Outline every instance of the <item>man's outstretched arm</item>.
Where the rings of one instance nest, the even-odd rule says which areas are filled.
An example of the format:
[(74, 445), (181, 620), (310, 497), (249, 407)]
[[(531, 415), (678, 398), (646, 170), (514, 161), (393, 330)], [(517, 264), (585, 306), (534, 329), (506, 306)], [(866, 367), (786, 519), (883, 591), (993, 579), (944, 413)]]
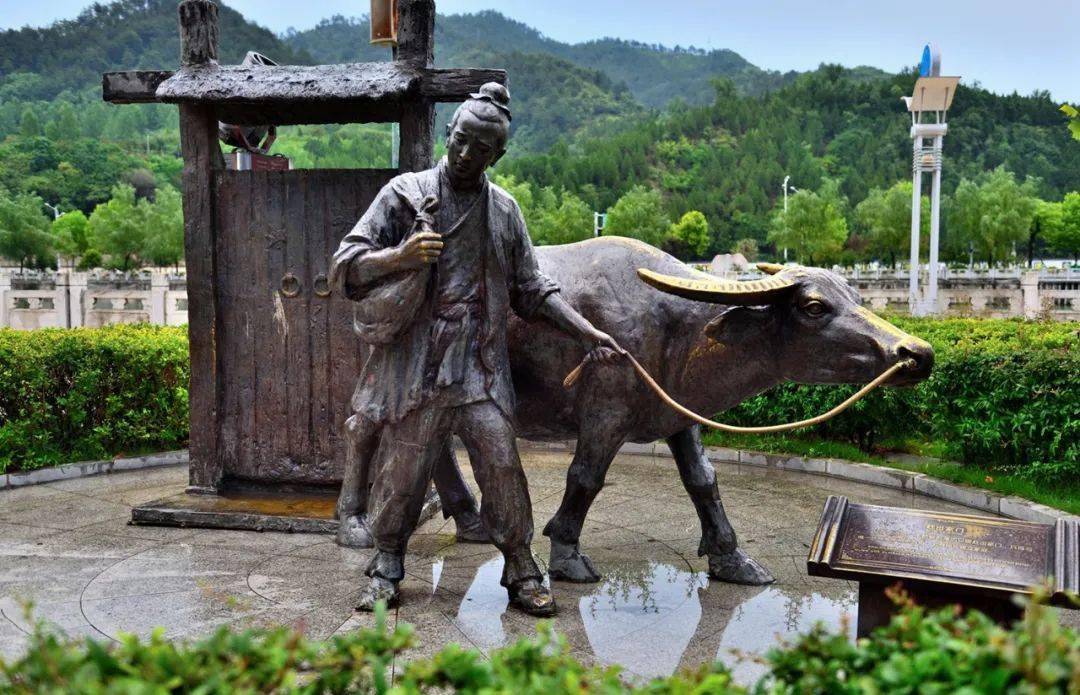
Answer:
[(600, 362), (613, 362), (626, 352), (609, 334), (598, 329), (571, 306), (558, 292), (550, 293), (536, 313), (546, 318), (567, 334), (578, 339), (587, 353)]

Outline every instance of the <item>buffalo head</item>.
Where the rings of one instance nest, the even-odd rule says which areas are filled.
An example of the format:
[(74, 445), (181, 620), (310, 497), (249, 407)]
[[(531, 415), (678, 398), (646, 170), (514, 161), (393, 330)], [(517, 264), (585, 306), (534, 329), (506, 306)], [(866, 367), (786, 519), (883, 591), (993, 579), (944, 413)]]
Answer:
[(699, 274), (692, 279), (666, 276), (642, 268), (638, 274), (646, 282), (664, 292), (690, 299), (731, 306), (705, 326), (706, 336), (719, 343), (737, 344), (765, 334), (779, 378), (805, 384), (862, 383), (870, 381), (901, 360), (910, 360), (913, 365), (893, 376), (889, 385), (906, 385), (920, 382), (930, 375), (934, 358), (932, 347), (926, 342), (902, 331), (862, 306), (857, 292), (840, 276), (830, 271), (808, 267), (759, 264), (766, 277), (757, 281), (734, 282)]

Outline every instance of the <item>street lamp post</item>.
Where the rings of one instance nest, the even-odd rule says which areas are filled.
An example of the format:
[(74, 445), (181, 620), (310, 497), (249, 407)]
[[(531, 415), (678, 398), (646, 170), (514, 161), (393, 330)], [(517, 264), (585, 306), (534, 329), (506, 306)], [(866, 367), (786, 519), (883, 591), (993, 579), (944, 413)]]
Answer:
[[(938, 273), (940, 237), (940, 202), (943, 138), (947, 133), (946, 114), (952, 103), (960, 77), (940, 77), (940, 51), (931, 43), (924, 48), (919, 76), (912, 97), (902, 97), (912, 118), (911, 136), (913, 140), (913, 187), (911, 233), (911, 252), (909, 286), (909, 307), (912, 314), (937, 313)], [(930, 244), (927, 292), (921, 303), (919, 295), (922, 176), (923, 172), (932, 174)], [(924, 122), (924, 117), (929, 119), (929, 114), (933, 114), (934, 122)]]
[[(792, 193), (797, 193), (798, 191), (794, 186), (789, 186), (790, 176), (786, 175), (783, 182), (783, 195), (784, 207), (783, 207), (785, 218), (788, 211), (788, 193), (790, 187)], [(788, 259), (788, 250), (785, 246), (783, 249), (783, 259), (786, 263)]]
[(594, 237), (598, 238), (603, 235), (603, 231), (606, 225), (606, 219), (607, 215), (606, 213), (594, 212)]

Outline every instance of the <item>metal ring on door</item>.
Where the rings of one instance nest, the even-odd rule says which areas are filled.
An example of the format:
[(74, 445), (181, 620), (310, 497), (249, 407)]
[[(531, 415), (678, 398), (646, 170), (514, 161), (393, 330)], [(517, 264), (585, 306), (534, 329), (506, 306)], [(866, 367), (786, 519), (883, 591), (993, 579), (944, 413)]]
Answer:
[(280, 284), (281, 292), (286, 298), (294, 298), (300, 295), (302, 285), (299, 279), (291, 273), (288, 273), (283, 276)]
[(325, 298), (330, 297), (332, 293), (326, 274), (319, 274), (314, 281), (314, 292), (318, 297)]

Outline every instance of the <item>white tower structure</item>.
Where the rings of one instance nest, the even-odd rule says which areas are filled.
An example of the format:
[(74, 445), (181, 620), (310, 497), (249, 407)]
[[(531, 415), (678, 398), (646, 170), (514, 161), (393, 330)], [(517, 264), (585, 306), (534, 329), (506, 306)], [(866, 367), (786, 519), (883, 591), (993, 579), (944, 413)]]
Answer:
[[(924, 47), (920, 68), (920, 74), (911, 97), (902, 97), (912, 118), (911, 136), (913, 140), (913, 187), (909, 292), (909, 306), (912, 314), (921, 315), (937, 313), (938, 268), (940, 233), (940, 203), (943, 139), (947, 132), (946, 114), (952, 103), (960, 78), (940, 76), (941, 54), (932, 43)], [(920, 235), (922, 184), (922, 173), (932, 174), (930, 243), (927, 291), (923, 297), (919, 296), (920, 266)]]

